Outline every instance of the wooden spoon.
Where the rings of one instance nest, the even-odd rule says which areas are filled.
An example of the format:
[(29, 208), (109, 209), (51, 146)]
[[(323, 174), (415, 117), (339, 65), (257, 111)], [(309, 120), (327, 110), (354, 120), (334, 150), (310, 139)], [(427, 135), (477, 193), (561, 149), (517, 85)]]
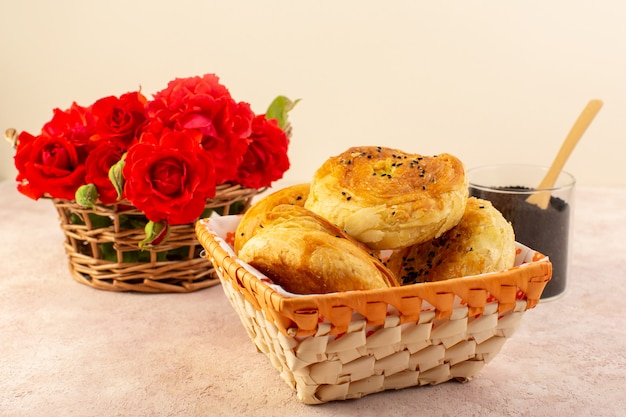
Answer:
[[(553, 187), (567, 160), (578, 142), (601, 108), (604, 103), (600, 100), (595, 99), (589, 101), (570, 130), (547, 173), (541, 182), (537, 187), (538, 190), (548, 189)], [(546, 209), (550, 203), (551, 194), (549, 190), (545, 190), (536, 193), (528, 197), (526, 201), (531, 204), (535, 204), (542, 209)]]

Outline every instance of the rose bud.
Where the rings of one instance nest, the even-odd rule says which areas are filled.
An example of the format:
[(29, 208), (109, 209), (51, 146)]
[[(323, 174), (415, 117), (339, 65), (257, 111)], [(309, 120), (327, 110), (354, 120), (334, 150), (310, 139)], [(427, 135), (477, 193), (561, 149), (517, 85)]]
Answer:
[(145, 231), (146, 237), (138, 244), (140, 249), (148, 249), (157, 246), (166, 240), (170, 230), (169, 226), (167, 222), (157, 222), (149, 221), (145, 227)]
[(77, 203), (84, 207), (91, 208), (93, 207), (98, 198), (98, 192), (96, 186), (93, 184), (85, 184), (77, 189), (75, 195), (75, 199)]
[(125, 164), (125, 154), (120, 161), (113, 165), (111, 167), (108, 175), (110, 180), (118, 194), (118, 199), (122, 198), (123, 189), (124, 185), (124, 180), (123, 171)]

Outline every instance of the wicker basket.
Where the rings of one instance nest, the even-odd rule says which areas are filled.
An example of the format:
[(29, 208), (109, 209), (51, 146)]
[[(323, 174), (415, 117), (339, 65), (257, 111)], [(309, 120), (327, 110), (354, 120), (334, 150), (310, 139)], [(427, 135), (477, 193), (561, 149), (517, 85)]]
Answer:
[[(146, 220), (141, 212), (126, 202), (108, 206), (97, 205), (92, 209), (86, 208), (73, 201), (52, 199), (58, 212), (62, 229), (66, 237), (64, 247), (69, 260), (69, 268), (75, 280), (83, 284), (102, 290), (147, 292), (190, 292), (209, 287), (219, 283), (211, 263), (200, 255), (202, 248), (196, 237), (193, 224), (171, 226), (169, 236), (164, 243), (152, 249), (138, 250), (138, 244), (145, 236), (144, 227)], [(246, 211), (252, 199), (260, 190), (244, 188), (237, 185), (224, 184), (218, 186), (216, 196), (207, 202), (206, 208), (224, 214)]]
[(196, 232), (222, 283), (222, 287), (256, 347), (268, 357), (283, 379), (295, 390), (300, 401), (311, 404), (355, 398), (386, 390), (441, 383), (449, 380), (468, 381), (498, 353), (506, 339), (514, 333), (525, 311), (536, 306), (552, 271), (551, 263), (542, 255), (520, 245), (515, 267), (504, 272), (380, 290), (347, 292), (322, 295), (295, 296), (287, 294), (246, 264), (235, 257), (230, 244), (240, 216), (226, 216), (221, 218), (200, 220), (196, 225)]

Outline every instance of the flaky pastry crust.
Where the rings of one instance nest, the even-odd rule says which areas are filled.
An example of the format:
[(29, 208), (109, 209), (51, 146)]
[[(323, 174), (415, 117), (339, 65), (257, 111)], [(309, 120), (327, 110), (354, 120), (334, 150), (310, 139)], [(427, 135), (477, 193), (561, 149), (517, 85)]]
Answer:
[(364, 246), (321, 217), (302, 207), (286, 204), (275, 207), (264, 214), (258, 230), (240, 249), (238, 257), (260, 271), (286, 290), (298, 294), (320, 294), (344, 291), (377, 289), (398, 286), (392, 273)]
[(251, 238), (258, 229), (260, 223), (263, 215), (278, 205), (283, 204), (290, 204), (299, 206), (303, 206), (308, 196), (310, 187), (310, 183), (303, 183), (290, 186), (281, 189), (261, 198), (257, 201), (246, 211), (237, 227), (235, 234), (234, 249), (237, 254), (247, 240)]
[(386, 264), (391, 271), (396, 275), (396, 279), (404, 285), (408, 284), (443, 280), (492, 272), (498, 272), (513, 267), (515, 259), (515, 238), (512, 226), (489, 201), (469, 197), (463, 217), (459, 224), (439, 237), (427, 242), (396, 251), (392, 254)]
[(384, 147), (363, 146), (350, 148), (344, 152), (327, 160), (314, 174), (309, 195), (305, 207), (325, 218), (358, 240), (377, 250), (403, 248), (435, 238), (456, 225), (463, 215), (468, 195), (467, 180), (462, 162), (453, 155), (447, 154), (424, 156)]

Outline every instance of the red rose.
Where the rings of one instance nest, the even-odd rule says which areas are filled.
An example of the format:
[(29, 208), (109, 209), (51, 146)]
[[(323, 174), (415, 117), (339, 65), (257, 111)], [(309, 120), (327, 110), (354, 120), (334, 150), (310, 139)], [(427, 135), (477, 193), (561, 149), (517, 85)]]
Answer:
[(98, 192), (98, 198), (104, 204), (115, 204), (118, 200), (118, 193), (108, 176), (110, 168), (121, 159), (126, 149), (121, 141), (100, 141), (97, 145), (90, 153), (85, 162), (86, 173), (85, 174), (85, 183), (90, 183), (95, 185)]
[(75, 103), (67, 110), (55, 109), (52, 119), (43, 126), (42, 133), (48, 136), (59, 138), (64, 138), (76, 148), (82, 161), (91, 148), (91, 143), (90, 138), (93, 133), (93, 129), (94, 125), (89, 108), (83, 107)]
[(123, 171), (125, 179), (124, 194), (131, 203), (145, 214), (148, 219), (154, 222), (165, 221), (170, 224), (183, 224), (192, 222), (202, 214), (207, 199), (215, 196), (214, 165), (210, 154), (199, 147), (199, 133), (171, 131), (166, 131), (160, 136), (147, 133), (143, 135), (142, 141), (130, 147), (126, 157), (126, 163)]
[(181, 131), (186, 130), (194, 130), (199, 132), (201, 146), (213, 155), (216, 170), (215, 179), (218, 184), (231, 181), (236, 178), (237, 167), (241, 162), (248, 145), (247, 139), (251, 131), (251, 124), (254, 114), (247, 103), (237, 102), (232, 98), (227, 88), (219, 83), (219, 78), (211, 73), (202, 77), (198, 76), (173, 80), (168, 84), (167, 88), (157, 93), (147, 107), (148, 124), (147, 130), (155, 133), (165, 128)]
[(144, 108), (147, 101), (145, 97), (139, 92), (130, 92), (119, 97), (111, 96), (97, 100), (91, 107), (91, 111), (94, 123), (94, 134), (91, 139), (96, 141), (103, 140), (121, 140), (127, 147), (136, 139), (136, 135), (146, 119), (144, 112)]
[(19, 137), (15, 158), (15, 165), (19, 173), (17, 177), (19, 191), (35, 200), (47, 193), (52, 197), (72, 200), (77, 188), (84, 184), (85, 168), (74, 145), (64, 136), (52, 137), (44, 134), (35, 137), (26, 132), (22, 132)]
[(276, 120), (267, 120), (264, 115), (259, 115), (252, 121), (252, 132), (249, 145), (239, 169), (237, 177), (237, 182), (245, 187), (257, 189), (263, 187), (270, 186), (272, 182), (281, 178), (290, 165), (287, 152), (289, 140), (284, 131), (280, 129)]

